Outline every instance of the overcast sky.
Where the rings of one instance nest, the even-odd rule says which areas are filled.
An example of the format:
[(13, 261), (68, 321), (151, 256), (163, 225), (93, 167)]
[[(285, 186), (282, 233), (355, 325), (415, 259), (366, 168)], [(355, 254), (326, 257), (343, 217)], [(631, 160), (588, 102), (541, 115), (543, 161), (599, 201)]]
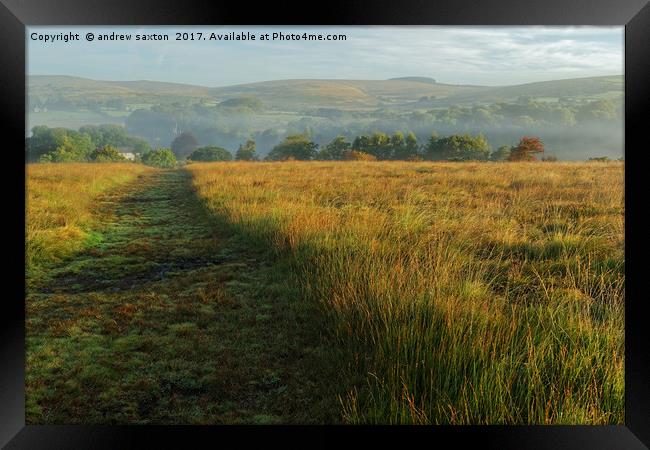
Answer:
[[(29, 27), (27, 33), (28, 60), (27, 73), (34, 75), (70, 75), (102, 80), (151, 80), (215, 86), (220, 86), (278, 79), (307, 78), (334, 79), (384, 79), (407, 76), (422, 76), (435, 78), (439, 82), (455, 84), (506, 85), (567, 78), (623, 74), (624, 27), (482, 27), (422, 26), (396, 27), (273, 27), (239, 26), (230, 27)], [(239, 41), (175, 41), (175, 32), (193, 32), (205, 33), (248, 32), (257, 34), (278, 32), (300, 34), (304, 33), (347, 34), (347, 40), (334, 42)], [(113, 32), (134, 34), (168, 33), (170, 41), (86, 42), (85, 33), (108, 33)], [(30, 39), (33, 32), (44, 34), (79, 33), (81, 41), (48, 43)]]

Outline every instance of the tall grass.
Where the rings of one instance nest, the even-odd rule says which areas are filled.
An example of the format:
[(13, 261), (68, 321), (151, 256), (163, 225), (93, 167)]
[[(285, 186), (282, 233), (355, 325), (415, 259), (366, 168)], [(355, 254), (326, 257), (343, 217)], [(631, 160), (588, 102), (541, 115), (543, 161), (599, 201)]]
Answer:
[(44, 264), (63, 258), (79, 250), (90, 237), (89, 229), (93, 221), (94, 203), (98, 195), (110, 189), (135, 179), (137, 175), (149, 169), (139, 164), (119, 163), (96, 164), (78, 163), (68, 164), (30, 164), (26, 166), (26, 232), (25, 236), (26, 270), (31, 272)]
[(321, 313), (313, 322), (325, 326), (333, 364), (339, 365), (342, 379), (340, 390), (341, 418), (348, 423), (523, 424), (622, 424), (624, 415), (624, 304), (623, 165), (619, 163), (414, 163), (401, 162), (289, 163), (214, 163), (189, 165), (197, 192), (213, 213), (225, 217), (250, 239), (290, 258), (293, 278), (305, 302), (317, 305)]

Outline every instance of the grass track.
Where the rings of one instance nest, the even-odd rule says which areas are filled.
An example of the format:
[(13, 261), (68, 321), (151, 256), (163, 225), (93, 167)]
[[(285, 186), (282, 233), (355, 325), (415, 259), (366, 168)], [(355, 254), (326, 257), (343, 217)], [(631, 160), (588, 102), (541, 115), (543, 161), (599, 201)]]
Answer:
[(184, 171), (156, 171), (143, 174), (137, 181), (126, 184), (99, 198), (97, 203), (98, 225), (93, 229), (94, 245), (60, 263), (52, 264), (31, 281), (27, 299), (27, 422), (31, 424), (50, 423), (238, 423), (319, 422), (336, 420), (327, 414), (335, 408), (313, 395), (319, 392), (318, 337), (307, 327), (301, 325), (300, 313), (290, 306), (283, 268), (268, 261), (266, 249), (252, 247), (206, 215), (190, 185), (190, 174)]

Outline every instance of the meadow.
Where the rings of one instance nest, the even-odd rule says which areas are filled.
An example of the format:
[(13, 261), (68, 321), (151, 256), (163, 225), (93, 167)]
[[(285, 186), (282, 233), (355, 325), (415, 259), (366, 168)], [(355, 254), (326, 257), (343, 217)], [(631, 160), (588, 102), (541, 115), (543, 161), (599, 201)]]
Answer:
[(338, 384), (342, 420), (347, 423), (523, 424), (621, 424), (624, 416), (624, 218), (623, 163), (574, 163), (306, 163), (190, 164), (195, 189), (210, 211), (225, 218), (251, 241), (273, 249), (278, 257), (290, 260), (291, 285), (299, 287), (296, 305), (319, 305), (314, 320), (322, 330), (331, 364), (341, 369)]
[(624, 167), (622, 162), (554, 163), (305, 162), (193, 163), (175, 170), (146, 169), (138, 164), (35, 164), (27, 167), (27, 306), (27, 423), (246, 423), (622, 424), (624, 419)]
[(26, 166), (27, 187), (26, 192), (26, 268), (28, 272), (44, 264), (70, 256), (92, 240), (93, 202), (99, 195), (113, 188), (133, 180), (140, 174), (151, 169), (143, 165), (127, 164), (85, 164), (79, 163), (60, 166), (44, 164), (33, 164)]

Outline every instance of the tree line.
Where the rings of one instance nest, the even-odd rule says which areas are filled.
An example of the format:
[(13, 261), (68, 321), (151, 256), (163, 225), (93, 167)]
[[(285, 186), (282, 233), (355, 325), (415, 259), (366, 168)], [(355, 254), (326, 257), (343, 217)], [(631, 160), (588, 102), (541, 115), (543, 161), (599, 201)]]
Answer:
[(622, 104), (619, 100), (605, 99), (590, 101), (567, 98), (561, 98), (554, 102), (537, 100), (523, 96), (516, 101), (468, 106), (437, 106), (433, 103), (417, 102), (407, 109), (381, 108), (370, 111), (351, 111), (332, 108), (300, 108), (292, 114), (266, 114), (251, 108), (239, 109), (220, 105), (209, 106), (204, 103), (183, 102), (154, 106), (149, 109), (140, 109), (132, 112), (126, 119), (126, 128), (130, 133), (147, 138), (149, 142), (158, 144), (169, 143), (182, 131), (190, 131), (203, 143), (215, 144), (234, 151), (239, 144), (250, 138), (256, 141), (258, 153), (265, 155), (287, 136), (308, 132), (313, 141), (323, 146), (340, 134), (354, 136), (371, 133), (376, 131), (410, 130), (424, 143), (433, 129), (443, 135), (483, 133), (491, 141), (500, 145), (509, 143), (527, 132), (542, 135), (549, 144), (560, 144), (565, 157), (573, 150), (592, 146), (590, 138), (596, 139), (599, 146), (617, 148), (621, 131)]
[(411, 131), (405, 135), (399, 131), (391, 135), (380, 132), (355, 137), (351, 142), (344, 136), (338, 136), (321, 149), (306, 134), (288, 136), (283, 142), (273, 148), (266, 159), (273, 160), (390, 160), (417, 161), (423, 160), (438, 161), (517, 161), (536, 160), (535, 154), (544, 152), (544, 146), (540, 138), (527, 136), (522, 137), (518, 144), (511, 146), (501, 146), (493, 152), (486, 138), (480, 134), (474, 136), (467, 134), (440, 137), (434, 132), (425, 144), (419, 144), (415, 135)]
[[(434, 132), (424, 144), (419, 143), (414, 133), (398, 131), (391, 135), (381, 132), (357, 136), (352, 141), (340, 134), (321, 148), (306, 133), (290, 135), (273, 147), (264, 159), (270, 161), (293, 160), (392, 160), (474, 161), (535, 160), (535, 153), (544, 153), (544, 145), (538, 137), (523, 137), (518, 144), (511, 146), (501, 146), (493, 151), (484, 135), (457, 134), (441, 137)], [(184, 132), (175, 137), (170, 147), (152, 149), (146, 140), (128, 135), (125, 129), (118, 125), (83, 126), (77, 131), (63, 128), (33, 127), (32, 136), (26, 139), (27, 160), (43, 162), (80, 162), (84, 161), (103, 162), (126, 161), (125, 153), (133, 153), (135, 161), (158, 167), (173, 167), (178, 160), (193, 161), (228, 161), (233, 160), (254, 161), (262, 159), (257, 154), (255, 141), (251, 139), (240, 145), (234, 155), (226, 149), (215, 145), (200, 146), (196, 137), (190, 132)], [(545, 160), (554, 160), (552, 156)]]
[[(297, 160), (393, 160), (416, 161), (420, 160), (449, 161), (515, 161), (536, 160), (535, 154), (544, 152), (544, 145), (538, 137), (524, 136), (515, 146), (501, 146), (493, 152), (486, 138), (481, 134), (474, 136), (467, 134), (440, 137), (434, 132), (425, 144), (420, 146), (414, 133), (410, 132), (405, 135), (400, 131), (390, 135), (380, 132), (358, 136), (351, 141), (341, 134), (321, 148), (306, 134), (298, 134), (290, 135), (272, 149), (264, 159), (270, 161)], [(176, 156), (191, 161), (200, 161), (259, 160), (255, 150), (255, 141), (249, 138), (244, 145), (240, 145), (234, 157), (228, 150), (215, 146), (199, 147), (198, 142), (191, 132), (184, 132), (172, 141), (171, 149)], [(547, 157), (549, 161), (557, 158)]]
[(125, 160), (124, 154), (118, 149), (128, 149), (128, 152), (141, 155), (152, 149), (146, 140), (128, 135), (122, 126), (111, 124), (110, 125), (88, 126), (81, 127), (78, 131), (65, 128), (50, 128), (46, 126), (36, 126), (32, 128), (32, 135), (26, 139), (25, 145), (26, 155), (26, 160), (32, 162), (48, 162), (119, 161)]

